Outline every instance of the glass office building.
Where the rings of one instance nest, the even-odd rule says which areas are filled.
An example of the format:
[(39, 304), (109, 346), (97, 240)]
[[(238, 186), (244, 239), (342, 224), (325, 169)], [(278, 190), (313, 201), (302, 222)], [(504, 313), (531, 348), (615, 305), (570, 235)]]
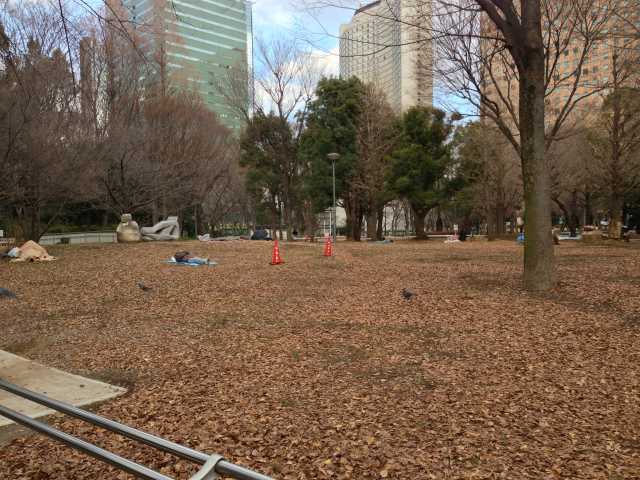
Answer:
[(125, 0), (121, 3), (127, 10), (145, 44), (152, 45), (155, 52), (162, 51), (165, 64), (171, 78), (175, 79), (177, 84), (198, 92), (207, 106), (217, 114), (223, 124), (236, 131), (241, 128), (244, 119), (231, 107), (220, 91), (231, 79), (236, 85), (233, 91), (238, 102), (238, 91), (245, 96), (244, 100), (248, 106), (252, 88), (250, 82), (252, 67), (252, 25), (251, 2), (243, 0)]

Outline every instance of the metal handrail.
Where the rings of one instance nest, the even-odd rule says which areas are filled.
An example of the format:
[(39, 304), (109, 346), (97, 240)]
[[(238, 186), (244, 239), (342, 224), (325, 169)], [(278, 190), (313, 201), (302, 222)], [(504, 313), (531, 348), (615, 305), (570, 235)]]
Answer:
[[(208, 474), (219, 474), (239, 480), (272, 480), (271, 478), (227, 461), (219, 455), (209, 455), (161, 438), (53, 399), (0, 379), (0, 388), (11, 393), (65, 414), (75, 417), (92, 424), (200, 465), (204, 466), (194, 479), (217, 478)], [(58, 430), (44, 423), (37, 421), (5, 407), (0, 406), (0, 415), (30, 428), (113, 465), (140, 478), (154, 480), (173, 480), (168, 477), (79, 439)]]

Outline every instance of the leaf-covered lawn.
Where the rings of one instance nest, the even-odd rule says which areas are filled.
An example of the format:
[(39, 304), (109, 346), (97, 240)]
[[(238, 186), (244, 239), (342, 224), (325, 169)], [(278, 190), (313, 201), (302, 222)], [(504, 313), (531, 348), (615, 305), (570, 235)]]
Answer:
[[(129, 394), (97, 407), (98, 413), (206, 452), (219, 452), (232, 461), (281, 479), (343, 478), (449, 479), (474, 478), (545, 479), (561, 478), (630, 479), (640, 476), (640, 244), (600, 247), (563, 243), (557, 250), (560, 284), (552, 294), (530, 295), (520, 289), (522, 247), (507, 242), (446, 245), (438, 242), (379, 245), (338, 243), (336, 259), (321, 258), (322, 245), (280, 245), (285, 265), (270, 267), (271, 243), (238, 241), (207, 244), (193, 242), (51, 248), (58, 261), (44, 264), (0, 264), (0, 285), (17, 293), (18, 301), (0, 299), (0, 347), (58, 368), (129, 386)], [(0, 448), (0, 479), (124, 479), (130, 477), (40, 436), (28, 436)], [(193, 466), (74, 420), (55, 419), (55, 426), (183, 480), (194, 472)], [(181, 248), (219, 261), (219, 267), (182, 268), (163, 265), (162, 261)], [(417, 294), (406, 301), (400, 291), (406, 286)], [(143, 293), (136, 281), (153, 288)]]

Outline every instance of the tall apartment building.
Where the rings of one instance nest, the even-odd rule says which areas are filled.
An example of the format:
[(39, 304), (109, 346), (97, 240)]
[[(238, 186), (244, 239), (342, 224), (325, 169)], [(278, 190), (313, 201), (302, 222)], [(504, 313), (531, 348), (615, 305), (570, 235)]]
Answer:
[(243, 119), (227, 104), (221, 94), (220, 87), (230, 75), (231, 70), (233, 79), (244, 83), (247, 87), (247, 105), (251, 90), (250, 79), (252, 64), (252, 25), (251, 2), (244, 0), (122, 0), (122, 4), (129, 13), (131, 20), (139, 32), (147, 51), (162, 52), (169, 77), (184, 87), (198, 92), (206, 106), (216, 113), (224, 125), (237, 131), (241, 128)]
[[(608, 0), (604, 0), (599, 4), (592, 4), (591, 18), (578, 20), (589, 23), (591, 30), (588, 41), (590, 45), (585, 54), (586, 39), (581, 28), (572, 29), (569, 22), (561, 18), (554, 21), (563, 28), (559, 31), (544, 18), (543, 36), (556, 39), (561, 46), (558, 50), (550, 48), (548, 53), (549, 65), (555, 64), (553, 74), (549, 76), (546, 101), (547, 119), (553, 121), (573, 94), (573, 99), (584, 97), (576, 106), (572, 114), (573, 120), (586, 119), (592, 113), (596, 112), (615, 81), (621, 82), (620, 86), (636, 82), (639, 77), (629, 69), (629, 65), (639, 66), (638, 41), (631, 39), (640, 27), (640, 12), (637, 1), (617, 0), (612, 3)], [(490, 57), (485, 66), (482, 93), (505, 109), (508, 101), (517, 112), (519, 90), (516, 70), (506, 50), (493, 56), (487, 54), (493, 49), (493, 40), (484, 45), (484, 57)], [(488, 38), (496, 34), (495, 25), (485, 16), (481, 21), (481, 30)], [(620, 74), (614, 79), (614, 69)], [(616, 9), (615, 13), (611, 14), (611, 9)]]
[(350, 23), (341, 25), (340, 30), (340, 78), (357, 77), (366, 83), (372, 83), (385, 93), (391, 106), (398, 112), (402, 112), (413, 106), (420, 105), (433, 105), (433, 50), (431, 41), (427, 39), (426, 29), (430, 25), (431, 17), (430, 2), (417, 2), (413, 0), (383, 0), (370, 3), (356, 10)]
[(79, 43), (80, 86), (80, 109), (83, 114), (90, 119), (94, 115), (95, 103), (94, 98), (98, 73), (95, 72), (95, 47), (96, 41), (94, 37), (88, 36), (81, 39)]

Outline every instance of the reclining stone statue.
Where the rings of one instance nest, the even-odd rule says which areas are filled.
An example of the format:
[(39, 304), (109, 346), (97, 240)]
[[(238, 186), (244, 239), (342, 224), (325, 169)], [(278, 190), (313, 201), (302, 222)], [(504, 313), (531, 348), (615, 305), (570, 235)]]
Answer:
[(166, 220), (162, 221), (151, 227), (144, 227), (140, 229), (143, 240), (148, 241), (180, 240), (180, 228), (177, 216), (169, 216)]

